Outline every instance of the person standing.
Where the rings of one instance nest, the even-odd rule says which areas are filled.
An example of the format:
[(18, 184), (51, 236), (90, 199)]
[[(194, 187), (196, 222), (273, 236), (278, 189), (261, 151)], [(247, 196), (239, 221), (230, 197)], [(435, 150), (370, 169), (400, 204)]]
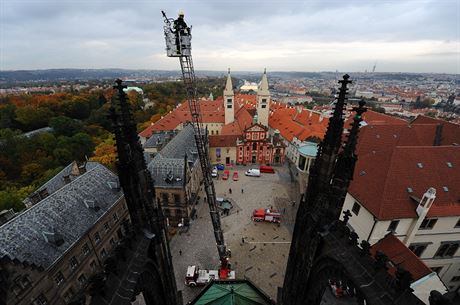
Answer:
[(179, 54), (181, 50), (180, 41), (180, 36), (184, 35), (188, 35), (189, 33), (188, 27), (184, 19), (184, 14), (181, 10), (178, 14), (178, 18), (174, 21), (173, 27), (175, 31), (174, 32), (176, 36), (176, 41), (177, 53)]

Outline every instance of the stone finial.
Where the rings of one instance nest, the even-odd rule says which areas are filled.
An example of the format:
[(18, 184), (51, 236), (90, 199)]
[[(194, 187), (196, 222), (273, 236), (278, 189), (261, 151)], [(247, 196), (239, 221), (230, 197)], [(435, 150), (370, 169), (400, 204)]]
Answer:
[(344, 217), (343, 218), (343, 223), (346, 225), (347, 224), (349, 220), (352, 215), (349, 209), (347, 209), (347, 210), (343, 212)]

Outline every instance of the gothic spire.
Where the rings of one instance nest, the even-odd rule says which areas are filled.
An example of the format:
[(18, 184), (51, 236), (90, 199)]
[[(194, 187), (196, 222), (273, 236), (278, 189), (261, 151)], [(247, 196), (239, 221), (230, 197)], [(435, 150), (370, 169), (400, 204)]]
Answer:
[[(141, 272), (155, 273), (154, 280), (148, 283), (142, 283), (149, 286), (149, 291), (143, 291), (147, 305), (154, 304), (177, 305), (178, 301), (177, 290), (170, 251), (167, 236), (165, 220), (160, 205), (155, 199), (154, 187), (150, 173), (147, 169), (141, 146), (127, 97), (123, 89), (127, 86), (122, 85), (122, 81), (118, 79), (110, 109), (110, 115), (114, 129), (118, 157), (117, 166), (119, 178), (134, 229), (139, 234), (142, 241), (148, 244), (148, 253), (142, 252), (145, 247), (138, 247), (136, 256), (147, 256), (142, 259), (145, 263)], [(135, 280), (142, 276), (139, 270), (133, 271), (130, 280)], [(119, 289), (126, 289), (121, 285)], [(156, 268), (152, 272), (151, 268)]]
[(336, 160), (341, 144), (344, 122), (343, 112), (345, 108), (347, 99), (346, 95), (348, 90), (347, 85), (352, 83), (348, 74), (344, 74), (343, 80), (337, 81), (342, 85), (339, 89), (339, 94), (335, 104), (333, 115), (329, 120), (327, 131), (322, 142), (320, 143), (316, 158), (310, 172), (308, 185), (312, 188), (305, 197), (304, 195), (304, 200), (307, 200), (307, 197), (313, 197), (322, 190), (327, 189), (331, 181)]

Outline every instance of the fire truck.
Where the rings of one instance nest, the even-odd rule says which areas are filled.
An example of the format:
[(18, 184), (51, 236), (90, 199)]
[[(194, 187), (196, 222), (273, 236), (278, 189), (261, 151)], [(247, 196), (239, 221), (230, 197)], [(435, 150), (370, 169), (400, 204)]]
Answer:
[(252, 220), (256, 222), (263, 222), (261, 221), (276, 223), (280, 223), (281, 219), (281, 213), (275, 210), (267, 209), (255, 209), (252, 216)]
[[(196, 266), (188, 266), (185, 281), (185, 285), (192, 287), (200, 286), (204, 286), (209, 282), (215, 280), (220, 280), (219, 274), (219, 270), (214, 270), (200, 269)], [(235, 279), (235, 271), (230, 271), (226, 279)]]

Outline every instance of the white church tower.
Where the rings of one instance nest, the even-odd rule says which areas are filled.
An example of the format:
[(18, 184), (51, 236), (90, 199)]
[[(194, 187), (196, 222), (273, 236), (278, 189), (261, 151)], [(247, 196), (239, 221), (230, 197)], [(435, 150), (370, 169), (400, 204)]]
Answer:
[(262, 79), (257, 92), (257, 108), (258, 122), (263, 125), (267, 127), (268, 127), (269, 110), (270, 102), (270, 95), (268, 82), (266, 73), (266, 69), (265, 69), (263, 74)]
[(225, 116), (225, 125), (233, 122), (234, 120), (234, 95), (232, 83), (230, 73), (230, 67), (228, 70), (228, 74), (226, 84), (223, 95), (224, 100)]

